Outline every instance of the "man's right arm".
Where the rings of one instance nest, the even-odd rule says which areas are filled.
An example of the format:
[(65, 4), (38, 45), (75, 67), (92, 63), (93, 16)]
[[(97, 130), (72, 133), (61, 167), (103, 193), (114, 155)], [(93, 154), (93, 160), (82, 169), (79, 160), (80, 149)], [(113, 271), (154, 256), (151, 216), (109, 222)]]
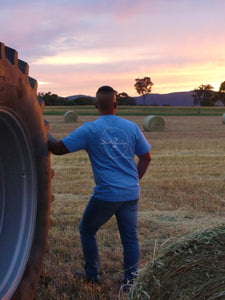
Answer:
[(53, 137), (49, 132), (48, 134), (48, 146), (49, 152), (50, 150), (53, 154), (58, 155), (62, 155), (70, 152), (61, 140), (58, 140)]
[(148, 152), (142, 155), (140, 155), (138, 156), (139, 160), (138, 159), (137, 167), (139, 178), (140, 179), (142, 178), (147, 170), (148, 167), (151, 161), (151, 154), (149, 150)]

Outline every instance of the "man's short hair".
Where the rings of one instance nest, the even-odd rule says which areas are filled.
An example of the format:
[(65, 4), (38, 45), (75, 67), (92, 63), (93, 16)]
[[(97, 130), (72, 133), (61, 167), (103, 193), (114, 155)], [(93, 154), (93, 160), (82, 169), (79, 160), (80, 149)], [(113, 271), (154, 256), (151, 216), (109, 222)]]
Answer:
[(112, 87), (108, 86), (103, 86), (99, 88), (96, 94), (96, 96), (101, 93), (102, 94), (115, 94), (116, 92)]
[[(113, 102), (114, 102), (114, 98), (117, 92), (111, 87), (109, 86), (103, 86), (99, 88), (96, 94), (96, 99), (99, 109), (104, 111), (110, 108), (111, 108)], [(113, 101), (112, 100), (113, 98)]]

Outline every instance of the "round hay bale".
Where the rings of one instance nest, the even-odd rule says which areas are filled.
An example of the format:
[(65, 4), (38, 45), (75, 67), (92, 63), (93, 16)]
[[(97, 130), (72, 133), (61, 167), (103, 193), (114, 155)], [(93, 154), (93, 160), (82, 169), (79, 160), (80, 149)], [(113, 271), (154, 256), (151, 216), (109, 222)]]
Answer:
[(225, 112), (222, 116), (222, 123), (225, 124)]
[(184, 299), (194, 300), (195, 299), (225, 299), (225, 223), (217, 227), (200, 232), (200, 230), (191, 236), (183, 238), (161, 250), (155, 260), (153, 260), (141, 271), (136, 283), (128, 296), (130, 300), (143, 299), (141, 300), (149, 299), (153, 300)]
[(75, 123), (77, 121), (78, 117), (77, 113), (73, 111), (67, 111), (64, 116), (64, 121), (67, 123)]
[(161, 131), (163, 130), (165, 126), (165, 122), (163, 118), (158, 116), (150, 115), (143, 120), (143, 127), (145, 131)]

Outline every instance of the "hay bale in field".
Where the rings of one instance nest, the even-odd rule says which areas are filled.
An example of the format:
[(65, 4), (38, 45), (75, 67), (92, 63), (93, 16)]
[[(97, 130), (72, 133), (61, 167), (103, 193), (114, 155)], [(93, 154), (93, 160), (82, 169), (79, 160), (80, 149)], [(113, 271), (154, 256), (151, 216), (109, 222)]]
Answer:
[(163, 130), (165, 126), (165, 122), (163, 118), (158, 116), (150, 115), (143, 120), (143, 127), (145, 131), (161, 131)]
[(222, 116), (222, 123), (225, 124), (225, 112)]
[(67, 111), (64, 116), (64, 121), (67, 123), (75, 123), (77, 121), (78, 117), (77, 113), (73, 111)]
[(186, 237), (175, 243), (162, 249), (157, 258), (146, 266), (141, 272), (134, 287), (131, 291), (129, 297), (130, 300), (142, 299), (161, 300), (180, 300), (186, 299), (190, 300), (199, 299), (225, 299), (225, 223), (215, 228), (206, 230), (202, 232), (197, 232), (192, 236)]

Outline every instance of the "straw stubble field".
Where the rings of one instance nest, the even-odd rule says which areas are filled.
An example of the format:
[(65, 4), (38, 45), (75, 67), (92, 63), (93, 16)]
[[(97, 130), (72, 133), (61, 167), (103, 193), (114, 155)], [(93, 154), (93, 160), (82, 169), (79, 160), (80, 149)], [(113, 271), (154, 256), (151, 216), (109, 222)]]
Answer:
[[(138, 231), (141, 255), (140, 260), (140, 269), (148, 263), (159, 249), (162, 243), (172, 241), (176, 238), (199, 229), (204, 229), (224, 221), (225, 196), (224, 198), (225, 182), (224, 164), (225, 154), (225, 126), (221, 121), (221, 117), (210, 116), (202, 117), (174, 117), (164, 117), (166, 124), (165, 130), (161, 132), (144, 132), (146, 137), (152, 145), (152, 162), (146, 174), (140, 183), (141, 187), (141, 197), (139, 203), (139, 210)], [(86, 152), (82, 151), (76, 153), (59, 156), (51, 156), (52, 168), (56, 171), (52, 184), (52, 191), (55, 196), (55, 200), (52, 204), (51, 215), (53, 222), (49, 235), (49, 241), (50, 249), (46, 256), (44, 267), (45, 272), (40, 281), (38, 292), (40, 299), (94, 299), (118, 299), (123, 274), (122, 269), (122, 250), (115, 220), (114, 218), (104, 225), (97, 235), (100, 258), (100, 279), (102, 283), (101, 287), (91, 287), (73, 277), (74, 272), (82, 271), (83, 260), (78, 230), (79, 222), (93, 188), (94, 182), (90, 164)], [(93, 121), (98, 116), (80, 116), (76, 124), (64, 123), (63, 116), (45, 116), (50, 123), (50, 132), (59, 139), (66, 135), (86, 121)], [(142, 130), (143, 117), (131, 116), (125, 117), (137, 123)]]

